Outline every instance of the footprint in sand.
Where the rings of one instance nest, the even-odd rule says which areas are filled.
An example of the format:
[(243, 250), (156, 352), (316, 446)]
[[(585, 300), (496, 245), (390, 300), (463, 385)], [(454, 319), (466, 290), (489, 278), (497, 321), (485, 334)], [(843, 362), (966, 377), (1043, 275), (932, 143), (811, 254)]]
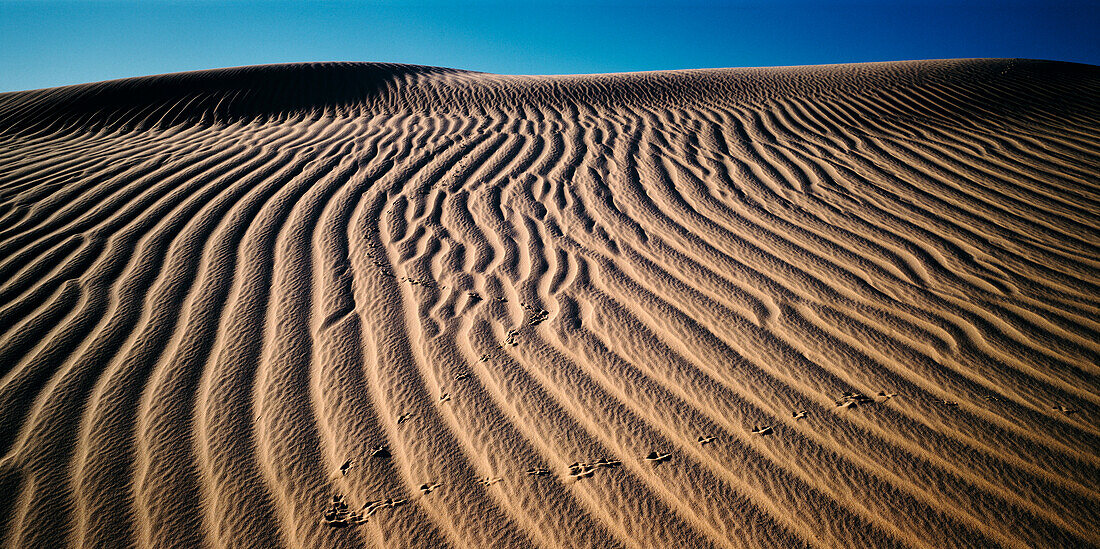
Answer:
[(402, 414), (397, 418), (397, 423), (398, 425), (402, 424), (406, 422), (413, 417), (414, 414), (410, 412)]
[(346, 511), (348, 508), (347, 504), (344, 499), (344, 496), (340, 494), (334, 494), (330, 502), (329, 509), (339, 512), (340, 511)]
[(959, 407), (959, 403), (948, 399), (940, 399), (936, 401), (943, 406), (951, 408), (955, 408)]
[(605, 458), (600, 458), (590, 464), (597, 468), (612, 468), (617, 467), (621, 465), (621, 460), (617, 460)]
[(364, 517), (368, 517), (374, 514), (381, 509), (390, 508), (395, 508), (405, 504), (407, 500), (402, 498), (402, 499), (388, 498), (384, 500), (376, 500), (365, 503), (361, 511)]
[(454, 377), (455, 381), (461, 381), (470, 378), (470, 373), (466, 372), (463, 372), (458, 374)]
[(792, 418), (796, 421), (804, 418), (807, 416), (807, 412), (803, 410), (799, 410), (792, 413)]
[(484, 486), (491, 486), (495, 484), (503, 481), (503, 477), (485, 477), (480, 479), (480, 483)]
[(534, 476), (547, 476), (551, 474), (550, 470), (546, 468), (530, 468), (525, 472), (529, 475)]
[(379, 446), (375, 447), (370, 450), (370, 457), (375, 458), (381, 458), (379, 459), (389, 458), (391, 455), (388, 449), (384, 444)]
[(600, 458), (592, 462), (587, 463), (575, 462), (569, 466), (569, 475), (575, 479), (588, 478), (594, 475), (597, 470), (603, 468), (614, 468), (621, 465), (621, 460), (605, 458)]
[(448, 402), (451, 400), (451, 396), (447, 393), (445, 392), (440, 395), (439, 402), (442, 403)]
[(837, 407), (854, 408), (861, 404), (875, 403), (873, 399), (861, 393), (845, 391), (840, 399), (836, 401)]
[(651, 462), (655, 465), (658, 465), (662, 463), (671, 459), (672, 453), (665, 453), (663, 454), (656, 451), (653, 451), (648, 454), (645, 457), (646, 460)]
[(586, 463), (575, 462), (569, 466), (569, 476), (579, 480), (583, 478), (587, 478), (595, 474), (596, 474), (596, 468)]
[(760, 427), (755, 425), (751, 432), (754, 434), (758, 434), (762, 436), (766, 436), (774, 432), (771, 426)]
[(349, 511), (348, 505), (341, 494), (337, 494), (332, 497), (328, 507), (322, 513), (322, 523), (327, 526), (335, 528), (342, 528), (357, 524), (367, 520), (362, 513)]
[(547, 319), (549, 315), (549, 312), (541, 308), (526, 304), (523, 304), (523, 308), (531, 313), (531, 317), (529, 321), (529, 325), (536, 326)]
[(704, 445), (710, 444), (716, 440), (716, 436), (699, 436), (697, 440), (698, 440), (699, 444)]
[(879, 397), (883, 398), (882, 402), (885, 402), (897, 396), (897, 393), (887, 393), (884, 391), (879, 391), (878, 394)]
[(1063, 405), (1058, 405), (1051, 408), (1055, 410), (1059, 411), (1066, 415), (1071, 415), (1079, 412), (1078, 410), (1069, 408)]
[(354, 466), (354, 461), (350, 459), (342, 464), (339, 468), (341, 475), (346, 475), (348, 470)]
[(427, 495), (442, 486), (442, 483), (425, 483), (420, 486), (420, 490), (422, 494)]
[(378, 509), (385, 507), (384, 500), (376, 500), (374, 501), (369, 501), (363, 505), (361, 511), (364, 515), (368, 517), (373, 515)]

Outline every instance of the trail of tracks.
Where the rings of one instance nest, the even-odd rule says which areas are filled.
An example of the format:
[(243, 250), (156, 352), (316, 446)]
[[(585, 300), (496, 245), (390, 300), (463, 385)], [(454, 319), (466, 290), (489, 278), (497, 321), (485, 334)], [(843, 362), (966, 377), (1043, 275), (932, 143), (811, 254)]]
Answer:
[[(1100, 501), (1100, 168), (1100, 76), (1094, 67), (995, 60), (569, 77), (510, 77), (391, 65), (319, 65), (246, 68), (0, 95), (0, 480), (3, 541), (10, 547), (84, 546), (699, 547), (1079, 546), (1100, 543), (1095, 524)], [(360, 524), (336, 528), (321, 519), (336, 493), (354, 510), (391, 498)], [(615, 460), (578, 478), (570, 465)]]

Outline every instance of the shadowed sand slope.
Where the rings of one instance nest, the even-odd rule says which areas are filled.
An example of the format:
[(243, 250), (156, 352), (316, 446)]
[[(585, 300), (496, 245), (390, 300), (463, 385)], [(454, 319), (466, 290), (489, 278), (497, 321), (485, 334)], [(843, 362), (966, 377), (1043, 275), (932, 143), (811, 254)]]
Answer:
[(226, 69), (0, 94), (0, 501), (0, 534), (7, 547), (1080, 547), (1100, 542), (1100, 68), (1023, 60), (959, 60), (772, 69), (740, 69), (559, 77), (507, 76), (384, 64), (308, 64)]

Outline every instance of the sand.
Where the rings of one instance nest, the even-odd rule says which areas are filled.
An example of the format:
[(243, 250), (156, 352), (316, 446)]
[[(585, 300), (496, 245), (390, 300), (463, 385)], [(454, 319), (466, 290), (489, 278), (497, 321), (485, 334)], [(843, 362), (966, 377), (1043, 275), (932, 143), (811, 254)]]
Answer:
[(1028, 60), (952, 60), (786, 68), (706, 70), (583, 76), (510, 76), (385, 64), (300, 64), (226, 69), (0, 94), (0, 533), (7, 547), (1083, 547), (1100, 540), (1100, 67)]

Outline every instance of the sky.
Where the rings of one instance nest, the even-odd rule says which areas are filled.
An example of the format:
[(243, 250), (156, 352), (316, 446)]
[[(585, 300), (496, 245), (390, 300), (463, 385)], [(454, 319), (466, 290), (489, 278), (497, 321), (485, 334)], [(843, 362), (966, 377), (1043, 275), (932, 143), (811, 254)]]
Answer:
[(304, 61), (371, 61), (420, 64), (507, 74), (569, 74), (699, 68), (798, 65), (937, 58), (1018, 57), (1100, 64), (1100, 0), (1029, 1), (1025, 0), (902, 0), (644, 1), (588, 0), (533, 1), (468, 0), (464, 2), (371, 0), (364, 1), (180, 0), (0, 0), (0, 92), (32, 89), (144, 75), (233, 66)]

